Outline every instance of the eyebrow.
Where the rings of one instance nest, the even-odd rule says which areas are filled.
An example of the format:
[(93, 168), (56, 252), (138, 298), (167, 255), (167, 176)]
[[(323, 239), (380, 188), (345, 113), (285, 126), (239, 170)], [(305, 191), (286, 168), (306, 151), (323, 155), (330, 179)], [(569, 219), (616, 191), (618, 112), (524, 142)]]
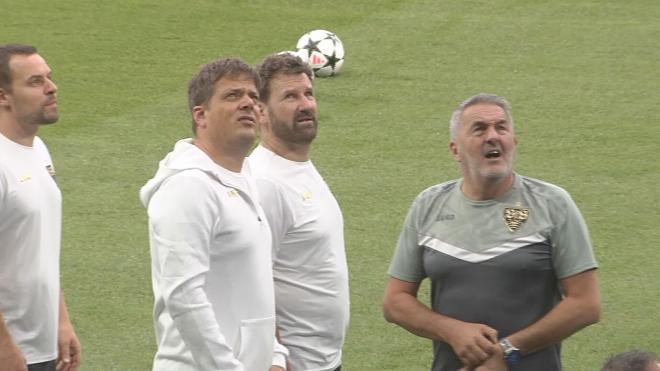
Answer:
[(220, 93), (222, 98), (223, 97), (230, 94), (245, 94), (252, 97), (254, 96), (259, 97), (259, 91), (246, 88), (238, 87), (236, 88), (229, 88), (231, 89), (224, 90)]
[(284, 93), (288, 93), (295, 92), (300, 89), (294, 88), (286, 88), (281, 91)]
[(244, 88), (238, 87), (236, 88), (230, 88), (222, 91), (221, 94), (222, 97), (232, 94), (248, 94), (248, 90)]
[(506, 119), (501, 119), (494, 122), (487, 121), (483, 120), (478, 120), (473, 122), (472, 125), (490, 125), (491, 123), (496, 125), (499, 124), (508, 123), (510, 122)]

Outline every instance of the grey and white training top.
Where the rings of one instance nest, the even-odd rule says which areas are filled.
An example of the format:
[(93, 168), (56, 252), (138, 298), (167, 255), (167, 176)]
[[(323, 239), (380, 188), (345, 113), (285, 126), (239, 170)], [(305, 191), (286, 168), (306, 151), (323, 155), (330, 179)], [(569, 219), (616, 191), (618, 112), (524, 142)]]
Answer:
[[(586, 225), (577, 207), (567, 192), (558, 186), (516, 174), (513, 188), (498, 199), (485, 201), (474, 201), (465, 197), (461, 191), (462, 179), (454, 180), (428, 188), (417, 197), (408, 213), (389, 271), (390, 276), (409, 282), (418, 282), (427, 277), (431, 280), (431, 298), (433, 311), (464, 321), (485, 324), (497, 330), (499, 337), (505, 337), (537, 321), (554, 307), (561, 299), (559, 280), (597, 267)], [(561, 370), (560, 344), (525, 356), (519, 365), (511, 367), (510, 371), (524, 370), (547, 371)], [(462, 366), (449, 345), (435, 340), (433, 371), (455, 371)]]

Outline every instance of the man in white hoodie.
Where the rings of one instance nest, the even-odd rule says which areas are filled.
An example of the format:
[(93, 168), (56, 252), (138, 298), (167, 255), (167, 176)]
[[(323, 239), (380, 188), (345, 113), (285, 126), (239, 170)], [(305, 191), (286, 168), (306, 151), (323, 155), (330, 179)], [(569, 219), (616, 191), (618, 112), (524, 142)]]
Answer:
[(249, 162), (262, 197), (261, 201), (271, 226), (273, 238), (273, 270), (275, 285), (278, 328), (281, 342), (290, 352), (289, 362), (293, 371), (338, 371), (341, 367), (343, 345), (349, 321), (349, 297), (348, 274), (345, 251), (342, 212), (330, 189), (310, 159), (311, 145), (317, 134), (317, 107), (312, 81), (312, 71), (299, 58), (286, 54), (267, 57), (259, 68), (261, 81), (260, 98), (264, 113), (261, 129), (261, 143), (250, 155)]
[(154, 318), (158, 347), (153, 366), (153, 371), (264, 371), (270, 368), (274, 356), (275, 319), (269, 226), (257, 199), (256, 190), (243, 162), (256, 138), (257, 124), (258, 74), (240, 59), (220, 59), (205, 65), (189, 83), (189, 103), (192, 119), (194, 138), (181, 140), (160, 163), (157, 173), (140, 191), (141, 201), (148, 209), (152, 267), (152, 282), (155, 299)]

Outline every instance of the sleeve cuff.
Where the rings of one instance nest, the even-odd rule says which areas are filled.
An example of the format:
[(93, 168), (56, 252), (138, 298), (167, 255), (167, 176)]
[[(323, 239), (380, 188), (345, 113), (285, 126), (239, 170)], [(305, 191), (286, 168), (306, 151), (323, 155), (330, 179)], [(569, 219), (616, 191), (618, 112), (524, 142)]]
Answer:
[(276, 366), (281, 367), (285, 370), (287, 369), (286, 366), (286, 357), (284, 354), (280, 353), (274, 353), (272, 364), (272, 366)]

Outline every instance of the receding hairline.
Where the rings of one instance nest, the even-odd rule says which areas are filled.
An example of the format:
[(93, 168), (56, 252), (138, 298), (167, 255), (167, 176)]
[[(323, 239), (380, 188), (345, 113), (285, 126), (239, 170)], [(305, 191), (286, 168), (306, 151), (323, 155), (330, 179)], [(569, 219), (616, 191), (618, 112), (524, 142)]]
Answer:
[(506, 98), (494, 94), (486, 93), (480, 93), (464, 100), (452, 113), (449, 123), (450, 139), (454, 140), (457, 134), (461, 119), (468, 108), (479, 105), (493, 105), (499, 107), (503, 112), (507, 118), (513, 129), (514, 123), (511, 111), (511, 106)]
[(16, 59), (15, 57), (29, 57), (36, 54), (40, 56), (45, 61), (45, 59), (39, 55), (36, 47), (30, 45), (20, 44), (5, 44), (0, 46), (0, 88), (4, 89), (11, 93), (11, 85), (13, 81), (15, 67), (13, 65)]
[(52, 70), (50, 66), (43, 56), (42, 56), (38, 53), (34, 53), (30, 54), (20, 54), (12, 55), (9, 61), (8, 65), (12, 73), (12, 77), (15, 72), (15, 65), (17, 62), (17, 60), (23, 59), (23, 60), (34, 57), (36, 56), (42, 60), (47, 69), (48, 73), (52, 73)]
[(271, 91), (271, 84), (273, 80), (282, 76), (294, 76), (301, 73), (306, 75), (312, 84), (313, 87), (313, 73), (307, 64), (302, 61), (299, 57), (288, 54), (283, 54), (273, 54), (265, 58), (257, 68), (257, 71), (261, 79), (261, 85), (259, 89), (260, 95), (260, 101), (265, 102), (270, 99)]

